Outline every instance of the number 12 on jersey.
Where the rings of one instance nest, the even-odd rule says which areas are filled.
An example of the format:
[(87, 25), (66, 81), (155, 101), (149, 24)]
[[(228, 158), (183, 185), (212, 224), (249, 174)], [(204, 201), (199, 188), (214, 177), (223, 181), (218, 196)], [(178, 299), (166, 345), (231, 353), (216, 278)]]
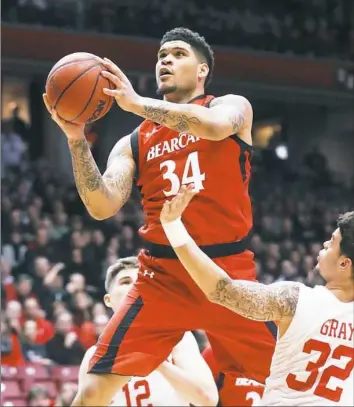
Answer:
[(176, 168), (176, 162), (172, 160), (163, 161), (160, 165), (160, 170), (163, 170), (166, 166), (166, 170), (163, 174), (163, 179), (170, 181), (170, 190), (163, 190), (166, 197), (175, 196), (178, 192), (181, 186), (182, 185), (186, 185), (194, 183), (195, 187), (197, 191), (204, 189), (203, 182), (205, 179), (205, 173), (201, 173), (199, 162), (198, 152), (196, 151), (189, 154), (186, 161), (181, 181), (175, 172)]
[[(146, 407), (153, 407), (153, 404), (148, 402), (151, 395), (149, 384), (147, 380), (139, 380), (134, 383), (131, 390), (128, 382), (122, 389), (125, 395), (127, 407), (134, 407), (132, 406), (142, 407), (143, 405), (142, 401), (146, 401), (145, 402)], [(135, 391), (135, 396), (132, 391), (132, 390)]]

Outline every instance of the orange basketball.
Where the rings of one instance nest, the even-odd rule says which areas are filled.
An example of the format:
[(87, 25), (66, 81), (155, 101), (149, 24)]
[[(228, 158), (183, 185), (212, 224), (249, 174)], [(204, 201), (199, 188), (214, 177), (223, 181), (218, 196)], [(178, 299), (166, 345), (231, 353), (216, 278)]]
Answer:
[(114, 88), (114, 85), (99, 73), (106, 68), (102, 64), (103, 60), (97, 56), (89, 53), (80, 52), (71, 54), (66, 56), (57, 62), (51, 70), (46, 81), (46, 92), (50, 105), (55, 108), (59, 116), (65, 120), (70, 122), (83, 124), (95, 121), (104, 116), (110, 109), (115, 99), (103, 93), (103, 88)]

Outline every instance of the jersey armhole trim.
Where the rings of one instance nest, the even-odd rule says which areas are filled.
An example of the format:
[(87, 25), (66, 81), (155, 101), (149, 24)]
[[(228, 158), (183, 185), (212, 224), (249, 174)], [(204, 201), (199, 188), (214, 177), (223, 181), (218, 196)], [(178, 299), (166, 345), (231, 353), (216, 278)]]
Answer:
[(134, 178), (136, 182), (139, 176), (139, 131), (140, 127), (139, 125), (131, 134), (130, 140), (131, 146), (132, 154), (136, 169)]
[(307, 290), (311, 290), (311, 288), (301, 284), (300, 286), (298, 302), (297, 303), (295, 312), (293, 317), (288, 327), (288, 328), (282, 337), (277, 340), (278, 343), (287, 341), (289, 336), (290, 338), (293, 334), (293, 332), (297, 332), (297, 330), (299, 315), (303, 309), (305, 309), (307, 305), (306, 297), (307, 293), (306, 294)]

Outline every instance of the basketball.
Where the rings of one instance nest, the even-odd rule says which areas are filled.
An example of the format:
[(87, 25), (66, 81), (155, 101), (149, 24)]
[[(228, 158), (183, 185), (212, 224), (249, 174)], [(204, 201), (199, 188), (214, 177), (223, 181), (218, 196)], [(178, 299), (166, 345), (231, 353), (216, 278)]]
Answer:
[(114, 98), (103, 93), (103, 88), (115, 88), (112, 83), (101, 75), (101, 71), (106, 68), (102, 64), (103, 60), (98, 56), (88, 53), (80, 52), (67, 55), (56, 63), (51, 70), (46, 81), (46, 93), (50, 104), (57, 112), (60, 117), (66, 121), (79, 124), (83, 124), (95, 121), (103, 117), (109, 111), (113, 104)]

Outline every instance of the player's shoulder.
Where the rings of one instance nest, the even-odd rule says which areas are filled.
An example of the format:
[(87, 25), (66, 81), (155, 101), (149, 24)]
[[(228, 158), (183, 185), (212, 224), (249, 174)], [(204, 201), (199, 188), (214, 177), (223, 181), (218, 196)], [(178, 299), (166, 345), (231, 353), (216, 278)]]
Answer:
[(329, 290), (325, 286), (317, 285), (312, 287), (302, 284), (299, 283), (300, 290), (299, 295), (303, 298), (308, 298), (310, 299), (316, 297), (316, 298), (320, 298), (327, 299), (327, 298), (332, 296), (332, 295)]
[(236, 106), (242, 105), (246, 105), (247, 107), (251, 107), (251, 104), (247, 98), (241, 95), (233, 94), (227, 94), (222, 96), (216, 97), (210, 102), (210, 107), (213, 107), (219, 105), (238, 105)]

